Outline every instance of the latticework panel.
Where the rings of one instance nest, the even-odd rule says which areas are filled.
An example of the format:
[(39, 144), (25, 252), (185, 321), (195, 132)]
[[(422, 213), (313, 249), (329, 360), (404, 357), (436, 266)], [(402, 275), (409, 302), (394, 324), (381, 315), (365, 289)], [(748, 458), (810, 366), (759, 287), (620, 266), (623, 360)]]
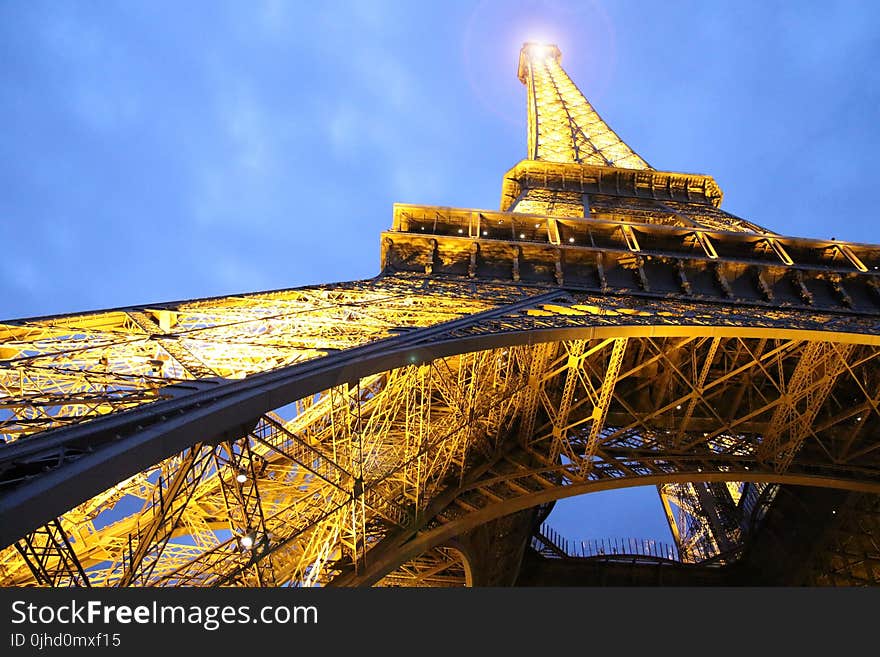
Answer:
[(520, 79), (527, 85), (529, 128), (529, 159), (559, 162), (573, 162), (634, 169), (650, 169), (649, 165), (617, 136), (601, 118), (563, 70), (559, 62), (561, 55), (556, 47), (536, 44), (525, 44), (520, 59)]
[[(240, 439), (197, 445), (75, 507), (59, 519), (68, 550), (42, 551), (39, 577), (31, 564), (47, 530), (41, 529), (2, 552), (3, 583), (54, 582), (82, 571), (91, 585), (307, 585), (361, 577), (374, 580), (374, 569), (386, 564), (394, 582), (417, 579), (434, 568), (403, 550), (401, 540), (417, 529), (441, 542), (487, 520), (575, 493), (659, 481), (830, 480), (843, 487), (880, 486), (876, 432), (880, 380), (876, 369), (877, 348), (795, 338), (629, 337), (566, 340), (481, 350), (382, 372), (311, 395), (263, 417)], [(809, 417), (809, 424), (790, 421), (783, 433), (772, 429), (780, 412)], [(804, 358), (818, 349), (824, 358)]]
[(460, 296), (461, 288), (437, 283), (418, 288), (398, 278), (228, 297), (53, 318), (8, 321), (0, 325), (0, 354), (4, 358), (0, 374), (0, 440), (11, 442), (20, 437), (172, 397), (187, 389), (181, 385), (196, 379), (240, 379), (256, 373), (313, 360), (329, 354), (494, 307), (510, 298), (511, 289), (497, 289), (494, 294)]

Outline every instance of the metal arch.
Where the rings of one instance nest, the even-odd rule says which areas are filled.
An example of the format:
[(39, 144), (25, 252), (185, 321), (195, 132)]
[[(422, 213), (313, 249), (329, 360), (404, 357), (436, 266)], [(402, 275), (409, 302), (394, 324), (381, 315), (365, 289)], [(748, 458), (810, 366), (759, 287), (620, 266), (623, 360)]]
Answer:
[[(427, 330), (426, 338), (437, 341), (424, 343), (416, 332), (376, 348), (373, 344), (350, 354), (319, 359), (305, 365), (254, 376), (181, 399), (164, 402), (55, 432), (36, 441), (22, 441), (6, 446), (0, 454), (0, 464), (8, 464), (46, 452), (56, 454), (71, 442), (86, 450), (93, 435), (107, 445), (12, 490), (0, 497), (0, 545), (6, 546), (76, 504), (192, 445), (192, 436), (210, 436), (212, 440), (234, 439), (246, 432), (242, 428), (266, 412), (338, 384), (416, 362), (423, 363), (460, 353), (552, 341), (627, 337), (690, 336), (725, 337), (769, 336), (785, 339), (835, 340), (847, 344), (880, 344), (880, 336), (775, 328), (669, 325), (604, 326), (537, 329), (475, 335), (456, 335), (456, 331), (476, 326), (486, 317)], [(524, 303), (524, 307), (559, 296), (554, 292)], [(488, 318), (501, 313), (494, 310)]]
[(403, 564), (373, 585), (381, 587), (391, 587), (398, 586), (427, 588), (450, 587), (461, 587), (470, 588), (474, 586), (474, 575), (472, 561), (465, 548), (454, 540), (432, 548)]
[(856, 485), (830, 477), (816, 477), (768, 472), (709, 473), (695, 472), (672, 475), (657, 475), (635, 478), (583, 483), (510, 499), (480, 509), (449, 522), (415, 534), (408, 534), (385, 546), (385, 551), (373, 553), (368, 571), (354, 575), (344, 575), (327, 584), (336, 587), (370, 586), (401, 564), (438, 545), (487, 522), (520, 511), (533, 508), (541, 504), (583, 494), (640, 486), (673, 483), (745, 481), (757, 483), (770, 483), (843, 489), (880, 495), (880, 484)]
[[(612, 389), (610, 393), (615, 399), (615, 403), (621, 404), (611, 416), (612, 425), (622, 428), (615, 432), (602, 431), (601, 444), (596, 452), (604, 461), (602, 473), (613, 463), (609, 456), (615, 457), (614, 449), (623, 454), (624, 447), (615, 446), (614, 441), (619, 441), (617, 435), (621, 434), (625, 440), (627, 429), (625, 423), (621, 421), (620, 414), (622, 410), (635, 418), (635, 427), (645, 422), (655, 422), (658, 410), (660, 414), (671, 412), (674, 407), (689, 399), (697, 382), (702, 378), (704, 390), (709, 399), (715, 390), (731, 381), (736, 382), (736, 375), (743, 372), (746, 367), (736, 360), (738, 353), (749, 366), (758, 369), (768, 377), (773, 376), (774, 370), (771, 366), (780, 359), (786, 358), (793, 362), (798, 356), (797, 350), (802, 343), (798, 338), (797, 332), (793, 331), (787, 340), (774, 349), (758, 352), (758, 358), (764, 361), (756, 361), (753, 351), (739, 348), (744, 339), (735, 337), (726, 339), (725, 344), (717, 347), (725, 358), (734, 358), (733, 362), (726, 367), (723, 375), (716, 375), (707, 383), (699, 368), (693, 368), (694, 381), (689, 381), (684, 368), (673, 368), (675, 376), (682, 379), (678, 384), (679, 390), (664, 403), (658, 406), (656, 411), (652, 412), (653, 406), (648, 407), (640, 415), (626, 410), (627, 400), (619, 398), (619, 392)], [(344, 531), (347, 531), (345, 523), (340, 524), (338, 512), (347, 508), (354, 502), (363, 510), (363, 505), (367, 500), (372, 510), (368, 515), (373, 515), (374, 511), (382, 508), (381, 491), (364, 487), (364, 491), (370, 490), (369, 498), (363, 494), (357, 495), (357, 482), (350, 482), (350, 475), (337, 468), (331, 460), (328, 464), (331, 470), (315, 464), (314, 458), (322, 458), (320, 453), (314, 452), (312, 457), (297, 457), (292, 460), (312, 468), (312, 472), (324, 472), (324, 479), (332, 482), (333, 472), (339, 472), (341, 477), (349, 479), (348, 483), (338, 488), (334, 498), (328, 498), (327, 506), (317, 507), (312, 511), (306, 510), (300, 519), (285, 520), (284, 525), (290, 537), (274, 543), (264, 556), (277, 553), (281, 562), (285, 562), (282, 551), (287, 549), (291, 539), (297, 540), (301, 537), (308, 542), (312, 528), (336, 517), (332, 525), (321, 530), (325, 532), (325, 538), (318, 540), (318, 544), (325, 546), (339, 540)], [(683, 472), (691, 473), (683, 476), (691, 478), (700, 478), (694, 471), (694, 463), (705, 466), (707, 462), (712, 466), (711, 459), (707, 461), (706, 455), (696, 452), (691, 456), (685, 455), (676, 455), (674, 451), (668, 453), (663, 451), (651, 453), (643, 450), (624, 453), (625, 458), (615, 461), (621, 469), (629, 468), (630, 472), (623, 472), (623, 479), (641, 476), (653, 476), (659, 480), (675, 481), (677, 475)], [(448, 397), (450, 412), (460, 415), (463, 426), (468, 426), (476, 418), (487, 417), (488, 409), (473, 406), (474, 401), (461, 401), (471, 405), (474, 411), (468, 411), (463, 407), (456, 411), (456, 400), (462, 389), (460, 380), (461, 374), (469, 371), (471, 362), (476, 363), (478, 358), (485, 363), (492, 363), (498, 373), (504, 371), (510, 366), (511, 354), (504, 356), (505, 349), (520, 349), (519, 357), (538, 351), (527, 346), (513, 347), (508, 345), (476, 352), (469, 352), (460, 356), (452, 356), (459, 364), (458, 374), (451, 371), (448, 375), (439, 370), (437, 375), (442, 377), (436, 381), (440, 384), (444, 381), (452, 397)], [(694, 327), (680, 327), (680, 332), (687, 336), (677, 340), (670, 340), (652, 336), (655, 328), (649, 325), (642, 328), (642, 338), (634, 337), (638, 334), (631, 333), (628, 342), (634, 345), (641, 343), (650, 346), (655, 340), (659, 349), (661, 341), (666, 341), (668, 353), (660, 352), (649, 358), (634, 353), (630, 354), (636, 360), (630, 359), (626, 365), (618, 364), (621, 379), (637, 380), (640, 373), (650, 374), (650, 368), (658, 363), (673, 362), (676, 350), (680, 351), (685, 346), (693, 345), (698, 347), (707, 341), (701, 341), (688, 334), (693, 332)], [(479, 495), (498, 504), (507, 499), (508, 493), (500, 492), (496, 486), (508, 487), (514, 491), (519, 491), (518, 498), (532, 494), (523, 484), (530, 485), (530, 481), (553, 481), (555, 476), (564, 473), (565, 468), (554, 462), (545, 462), (532, 471), (513, 472), (501, 477), (492, 473), (486, 479), (476, 482), (480, 485), (475, 489), (471, 486), (463, 488), (464, 492), (476, 490)], [(563, 451), (567, 454), (578, 454), (577, 445), (584, 445), (588, 443), (588, 436), (595, 431), (594, 426), (584, 422), (585, 418), (596, 417), (592, 406), (585, 406), (585, 401), (577, 402), (575, 397), (567, 402), (562, 398), (562, 406), (557, 408), (554, 387), (546, 387), (541, 394), (542, 417), (551, 416), (550, 425), (553, 425), (552, 418), (561, 412), (569, 417), (569, 429), (580, 427), (582, 431), (566, 436), (572, 447)], [(551, 355), (543, 360), (545, 373), (534, 373), (541, 378), (555, 377), (566, 382), (571, 381), (572, 368), (579, 373), (578, 377), (592, 377), (595, 381), (596, 390), (605, 387), (601, 382), (602, 377), (608, 379), (606, 368), (599, 372), (594, 372), (579, 358), (571, 358), (566, 354), (579, 352), (578, 348), (562, 350), (564, 356), (560, 359)], [(804, 464), (799, 461), (796, 468), (784, 475), (794, 482), (796, 476), (803, 482), (823, 481), (839, 486), (866, 486), (857, 471), (846, 476), (834, 478), (834, 473), (809, 471), (809, 463)], [(756, 468), (761, 466), (754, 457), (742, 458), (731, 460), (729, 456), (721, 455), (721, 461), (716, 460), (714, 468), (720, 464), (728, 469), (722, 474), (715, 474), (714, 478), (749, 480), (759, 476), (760, 469), (747, 476), (745, 469), (735, 467), (737, 462)], [(227, 567), (235, 562), (236, 555), (241, 555), (240, 551), (230, 551), (231, 543), (217, 551), (205, 553), (216, 555), (204, 563), (203, 570), (195, 571), (204, 573), (215, 571), (222, 563)], [(634, 463), (639, 462), (649, 464), (658, 458), (664, 461), (673, 462), (678, 461), (682, 464), (674, 470), (665, 469), (661, 474), (644, 475), (630, 471)], [(451, 466), (465, 473), (461, 468), (462, 459), (451, 452), (444, 462), (436, 461), (437, 452), (427, 451), (424, 456), (435, 459), (434, 470), (441, 475)], [(853, 357), (848, 365), (851, 371), (861, 372), (867, 367), (872, 365), (876, 356), (876, 349), (868, 348), (868, 350)], [(597, 344), (583, 352), (594, 357), (596, 363), (602, 361), (614, 342), (599, 336), (593, 336)], [(353, 531), (359, 532), (361, 537), (354, 537), (351, 544), (354, 554), (361, 554), (366, 548), (363, 538), (366, 527), (363, 521), (359, 521)], [(240, 562), (240, 566), (230, 574), (230, 582), (242, 580), (253, 567), (253, 562)], [(590, 461), (583, 458), (582, 462), (569, 466), (569, 477), (583, 477), (585, 473), (589, 474), (591, 470), (582, 467)], [(482, 443), (478, 440), (474, 444), (474, 448), (482, 450), (489, 466), (493, 468), (492, 445)], [(283, 427), (277, 427), (277, 435), (294, 447), (298, 444), (299, 440), (296, 436), (283, 436)], [(541, 419), (533, 434), (538, 437), (546, 435), (547, 431), (541, 423), (546, 421)], [(398, 389), (410, 389), (415, 382), (405, 379)], [(305, 553), (314, 554), (315, 547), (306, 546), (295, 548)], [(161, 581), (173, 583), (178, 581), (178, 576), (173, 573)], [(274, 451), (285, 456), (291, 453), (289, 448), (280, 447)], [(693, 358), (701, 363), (702, 352), (698, 349), (693, 351)], [(523, 361), (518, 371), (525, 372), (529, 370), (528, 361)], [(620, 331), (620, 327), (607, 327), (607, 333), (613, 334), (614, 329)], [(404, 518), (399, 529), (404, 530), (408, 525)], [(377, 437), (381, 438), (381, 429), (374, 423), (375, 431), (379, 431)], [(469, 449), (467, 440), (461, 444), (461, 449)], [(768, 403), (767, 412), (779, 405)], [(737, 428), (741, 423), (730, 423), (730, 428)], [(533, 449), (540, 451), (541, 445), (534, 443)], [(772, 379), (768, 378), (768, 385), (772, 387), (775, 383)], [(393, 522), (397, 516), (392, 513), (388, 518)], [(721, 430), (712, 431), (713, 437), (717, 436)], [(435, 498), (430, 495), (426, 498), (429, 503)], [(700, 442), (691, 440), (692, 448)], [(580, 382), (577, 389), (581, 390), (585, 384)], [(656, 479), (646, 479), (643, 483), (650, 483)], [(473, 500), (464, 500), (465, 504), (473, 503)], [(256, 441), (263, 444), (272, 440)], [(638, 393), (638, 384), (632, 389)], [(348, 387), (350, 395), (355, 388)], [(349, 466), (348, 472), (357, 471)], [(596, 395), (595, 399), (600, 399), (604, 395)], [(406, 414), (414, 417), (417, 412)], [(501, 414), (506, 416), (511, 413), (508, 411)], [(425, 366), (414, 368), (425, 370)], [(427, 368), (434, 371), (434, 365)], [(512, 337), (520, 334), (510, 333)], [(594, 485), (587, 482), (585, 486)], [(199, 580), (185, 579), (194, 582)], [(705, 404), (705, 400), (701, 400), (701, 404)], [(713, 478), (705, 474), (701, 476)], [(480, 510), (478, 505), (474, 510)], [(675, 437), (679, 436), (676, 430)], [(191, 573), (188, 578), (194, 577)], [(422, 456), (414, 455), (413, 458)], [(578, 482), (570, 481), (569, 484)], [(368, 561), (372, 562), (373, 556)], [(375, 396), (371, 399), (379, 399)], [(551, 485), (549, 489), (556, 487)], [(321, 411), (326, 414), (326, 410)], [(674, 440), (671, 436), (670, 441)]]

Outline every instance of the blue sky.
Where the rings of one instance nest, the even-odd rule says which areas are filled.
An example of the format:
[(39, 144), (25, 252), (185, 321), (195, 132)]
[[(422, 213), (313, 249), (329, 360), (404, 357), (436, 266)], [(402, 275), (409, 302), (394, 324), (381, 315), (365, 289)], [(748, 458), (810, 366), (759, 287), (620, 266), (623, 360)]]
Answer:
[[(126, 2), (0, 1), (0, 202), (4, 255), (0, 262), (0, 318), (10, 318), (369, 277), (378, 272), (379, 232), (390, 225), (393, 202), (497, 208), (502, 173), (525, 155), (525, 93), (515, 74), (519, 46), (529, 38), (559, 43), (564, 67), (616, 132), (656, 169), (712, 173), (726, 194), (723, 208), (782, 233), (877, 242), (874, 161), (880, 146), (880, 5), (866, 2), (650, 2), (646, 0), (375, 2)], [(591, 535), (663, 532), (655, 492), (646, 505), (603, 505), (605, 520)]]

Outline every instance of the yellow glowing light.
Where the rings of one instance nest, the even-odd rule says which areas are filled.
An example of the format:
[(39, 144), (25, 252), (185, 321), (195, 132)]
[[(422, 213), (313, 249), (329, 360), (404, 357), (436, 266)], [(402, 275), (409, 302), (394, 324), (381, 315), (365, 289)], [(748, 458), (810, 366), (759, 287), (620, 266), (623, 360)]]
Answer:
[(540, 60), (545, 60), (550, 53), (550, 49), (548, 46), (541, 44), (536, 44), (530, 48), (533, 58)]

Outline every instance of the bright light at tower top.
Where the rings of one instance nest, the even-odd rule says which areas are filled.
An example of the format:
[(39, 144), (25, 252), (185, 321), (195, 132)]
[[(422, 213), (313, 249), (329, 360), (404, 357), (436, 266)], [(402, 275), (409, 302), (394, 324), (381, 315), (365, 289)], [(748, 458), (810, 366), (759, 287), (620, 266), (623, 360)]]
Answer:
[(542, 64), (550, 59), (554, 59), (561, 64), (561, 52), (557, 45), (549, 43), (534, 41), (530, 41), (524, 43), (520, 52), (518, 71), (518, 78), (525, 83), (526, 80), (527, 62), (534, 66)]
[(550, 57), (559, 60), (561, 57), (561, 52), (557, 45), (549, 43), (537, 41), (524, 42), (521, 52), (534, 61), (543, 61)]

